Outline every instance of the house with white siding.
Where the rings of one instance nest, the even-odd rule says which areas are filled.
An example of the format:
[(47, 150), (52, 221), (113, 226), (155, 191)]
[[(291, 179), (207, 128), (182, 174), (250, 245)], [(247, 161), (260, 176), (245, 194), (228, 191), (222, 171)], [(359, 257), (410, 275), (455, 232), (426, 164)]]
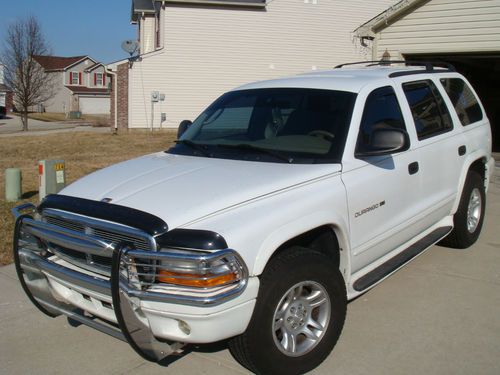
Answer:
[(483, 102), (492, 127), (494, 151), (500, 151), (500, 0), (402, 0), (356, 29), (354, 34), (360, 45), (364, 46), (373, 60), (384, 58), (420, 61), (426, 60), (450, 63), (471, 82)]
[(0, 66), (0, 118), (2, 118), (7, 114), (8, 110), (7, 111), (8, 103), (8, 97), (10, 93), (11, 95), (10, 91), (4, 83), (4, 67), (1, 63)]
[[(133, 0), (131, 19), (133, 24), (137, 26), (140, 54), (130, 62), (126, 60), (110, 64), (106, 67), (115, 78), (112, 96), (112, 122), (119, 128), (177, 127), (184, 118), (192, 120), (215, 99), (227, 90), (248, 82), (331, 68), (340, 63), (362, 60), (368, 58), (366, 49), (354, 40), (352, 32), (360, 25), (394, 4), (395, 0), (175, 0)], [(152, 95), (157, 93), (159, 101), (152, 100)]]
[(103, 64), (98, 62), (89, 56), (75, 56), (71, 57), (49, 56), (35, 56), (34, 59), (43, 68), (45, 73), (53, 77), (55, 96), (50, 100), (45, 103), (41, 103), (35, 110), (50, 112), (61, 113), (80, 112), (83, 114), (110, 114), (110, 96), (108, 87), (109, 81)]

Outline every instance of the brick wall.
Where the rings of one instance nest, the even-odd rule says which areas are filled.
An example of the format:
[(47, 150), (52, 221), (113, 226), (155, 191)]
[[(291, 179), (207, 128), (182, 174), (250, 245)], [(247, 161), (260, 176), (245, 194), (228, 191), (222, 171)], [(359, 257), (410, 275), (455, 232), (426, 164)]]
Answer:
[[(128, 130), (128, 95), (129, 73), (129, 66), (128, 62), (122, 64), (117, 67), (116, 77), (117, 83), (117, 99), (118, 103), (115, 103), (115, 84), (116, 83), (112, 82), (111, 89), (111, 105), (110, 109), (111, 113), (111, 126), (114, 126), (115, 122), (115, 105), (117, 105), (117, 123), (118, 131)], [(111, 79), (115, 79), (114, 75)]]

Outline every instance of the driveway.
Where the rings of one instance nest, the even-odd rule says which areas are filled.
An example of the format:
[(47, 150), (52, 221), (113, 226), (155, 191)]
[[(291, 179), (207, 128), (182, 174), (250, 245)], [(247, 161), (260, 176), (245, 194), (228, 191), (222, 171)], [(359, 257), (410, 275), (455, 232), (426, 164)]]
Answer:
[[(455, 250), (435, 246), (379, 285), (349, 304), (346, 324), (338, 344), (330, 356), (313, 374), (372, 374), (441, 375), (500, 374), (500, 239), (499, 235), (500, 209), (500, 170), (498, 166), (488, 194), (487, 214), (480, 241), (468, 250)], [(243, 374), (248, 372), (233, 360), (228, 351), (225, 343), (191, 349), (162, 366), (144, 361), (126, 344), (84, 326), (71, 327), (63, 316), (53, 319), (44, 316), (35, 309), (21, 291), (12, 265), (0, 269), (0, 371), (7, 374), (135, 374)]]
[(0, 137), (17, 136), (22, 136), (43, 135), (58, 132), (85, 131), (100, 132), (110, 132), (110, 127), (93, 127), (87, 124), (80, 122), (69, 121), (67, 122), (48, 122), (31, 119), (29, 119), (28, 124), (29, 132), (24, 132), (21, 130), (22, 126), (20, 117), (12, 115), (10, 115), (6, 118), (0, 119)]

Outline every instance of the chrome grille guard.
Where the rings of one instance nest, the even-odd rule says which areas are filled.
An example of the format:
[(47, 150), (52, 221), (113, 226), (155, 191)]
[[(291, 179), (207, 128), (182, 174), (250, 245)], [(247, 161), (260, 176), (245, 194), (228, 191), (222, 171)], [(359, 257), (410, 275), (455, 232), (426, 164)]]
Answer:
[[(196, 306), (211, 306), (220, 304), (242, 293), (245, 288), (248, 274), (245, 266), (238, 269), (245, 281), (236, 285), (222, 286), (216, 292), (198, 296), (169, 293), (168, 288), (160, 292), (147, 290), (147, 284), (131, 282), (129, 273), (130, 259), (136, 258), (150, 261), (172, 260), (172, 254), (138, 250), (125, 243), (114, 244), (87, 236), (85, 233), (74, 231), (36, 220), (31, 215), (37, 211), (34, 205), (26, 204), (13, 209), (12, 213), (16, 218), (13, 249), (16, 271), (24, 291), (39, 310), (52, 317), (63, 315), (129, 343), (138, 354), (150, 361), (158, 361), (180, 349), (184, 344), (160, 341), (154, 337), (148, 323), (138, 316), (141, 300), (151, 300)], [(111, 296), (113, 310), (119, 326), (104, 322), (100, 323), (72, 305), (56, 298), (49, 281), (49, 276), (69, 285), (74, 285), (105, 296)], [(68, 268), (53, 261), (56, 257), (45, 244), (49, 242), (91, 254), (107, 254), (112, 256), (112, 264), (110, 278), (100, 275), (80, 272), (72, 268)], [(200, 264), (225, 257), (240, 257), (229, 248), (211, 253), (199, 253)], [(190, 254), (191, 260), (198, 255)]]

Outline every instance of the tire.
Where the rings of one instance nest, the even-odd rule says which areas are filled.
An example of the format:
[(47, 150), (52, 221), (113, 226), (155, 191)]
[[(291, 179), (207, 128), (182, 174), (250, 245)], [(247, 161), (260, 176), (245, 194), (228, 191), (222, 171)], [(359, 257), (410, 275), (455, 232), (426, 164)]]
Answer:
[[(302, 374), (318, 366), (331, 352), (341, 333), (345, 320), (347, 300), (344, 280), (336, 265), (327, 256), (306, 248), (291, 247), (271, 260), (262, 274), (257, 302), (249, 325), (245, 333), (232, 339), (229, 343), (230, 351), (237, 361), (252, 372), (259, 374)], [(290, 333), (297, 339), (292, 340)], [(309, 303), (304, 297), (310, 297)], [(291, 343), (296, 342), (295, 349)], [(306, 332), (310, 338), (306, 339)]]
[(482, 227), (485, 213), (486, 201), (483, 178), (476, 172), (469, 171), (460, 200), (458, 209), (454, 216), (454, 230), (438, 244), (448, 247), (460, 249), (464, 249), (469, 247), (476, 242), (480, 234)]

